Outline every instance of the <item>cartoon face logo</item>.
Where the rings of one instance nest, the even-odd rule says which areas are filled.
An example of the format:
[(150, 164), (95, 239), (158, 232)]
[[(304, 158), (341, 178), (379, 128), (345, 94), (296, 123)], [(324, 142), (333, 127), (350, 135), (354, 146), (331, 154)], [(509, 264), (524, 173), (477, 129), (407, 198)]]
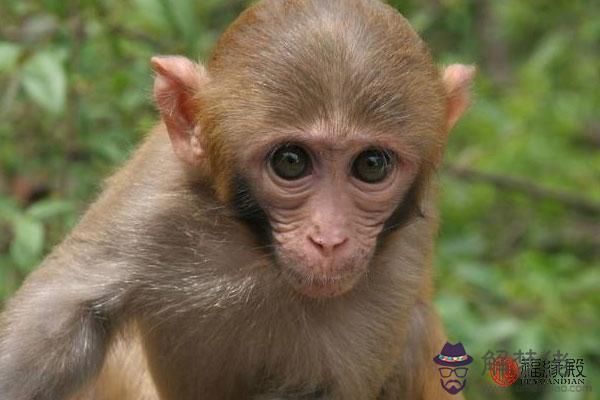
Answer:
[(440, 375), (440, 382), (444, 390), (453, 395), (458, 393), (463, 390), (467, 382), (468, 367), (464, 367), (473, 361), (472, 357), (467, 354), (462, 343), (452, 344), (446, 342), (439, 355), (433, 358), (433, 361), (441, 367), (438, 368)]

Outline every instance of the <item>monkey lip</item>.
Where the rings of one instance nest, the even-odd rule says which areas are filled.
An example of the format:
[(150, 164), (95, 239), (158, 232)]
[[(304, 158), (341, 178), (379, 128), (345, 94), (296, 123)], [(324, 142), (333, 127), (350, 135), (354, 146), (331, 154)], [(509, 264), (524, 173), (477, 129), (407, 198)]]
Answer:
[(325, 278), (319, 278), (306, 276), (294, 270), (288, 269), (284, 274), (289, 282), (296, 292), (308, 297), (315, 298), (327, 298), (339, 296), (347, 292), (353, 288), (360, 275), (356, 274), (338, 275)]

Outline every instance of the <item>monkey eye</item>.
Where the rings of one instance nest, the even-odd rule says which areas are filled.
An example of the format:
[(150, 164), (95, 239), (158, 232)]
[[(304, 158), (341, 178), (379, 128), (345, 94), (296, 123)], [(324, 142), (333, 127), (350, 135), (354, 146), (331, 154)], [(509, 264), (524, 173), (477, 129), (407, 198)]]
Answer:
[(354, 176), (361, 181), (371, 184), (379, 183), (387, 177), (392, 169), (393, 163), (393, 159), (389, 152), (382, 149), (369, 149), (359, 154), (353, 162), (352, 171)]
[(310, 158), (306, 151), (298, 145), (287, 144), (280, 147), (273, 152), (270, 158), (270, 165), (274, 172), (281, 178), (287, 180), (295, 180), (304, 177), (309, 171), (311, 163)]

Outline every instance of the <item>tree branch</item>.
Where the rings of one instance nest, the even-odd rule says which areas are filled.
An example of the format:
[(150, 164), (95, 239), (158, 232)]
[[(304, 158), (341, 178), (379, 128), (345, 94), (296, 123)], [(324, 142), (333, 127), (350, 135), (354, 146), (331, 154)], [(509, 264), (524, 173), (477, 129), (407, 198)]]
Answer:
[(498, 188), (519, 192), (535, 199), (554, 201), (565, 205), (580, 213), (596, 215), (600, 215), (600, 203), (594, 201), (571, 192), (552, 189), (542, 186), (528, 180), (491, 173), (479, 171), (465, 167), (461, 167), (453, 165), (447, 165), (444, 169), (445, 173), (450, 176), (467, 181), (484, 183), (492, 185)]

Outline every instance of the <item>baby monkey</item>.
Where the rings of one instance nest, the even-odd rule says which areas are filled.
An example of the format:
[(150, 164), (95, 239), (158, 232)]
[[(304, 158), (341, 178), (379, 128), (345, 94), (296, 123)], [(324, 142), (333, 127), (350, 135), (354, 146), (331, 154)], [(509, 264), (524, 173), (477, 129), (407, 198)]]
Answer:
[(432, 255), (437, 226), (435, 172), (441, 163), (447, 135), (469, 104), (468, 90), (475, 68), (455, 64), (439, 71), (421, 39), (397, 11), (378, 0), (262, 0), (243, 13), (220, 38), (206, 66), (175, 56), (153, 58), (154, 97), (162, 119), (129, 161), (113, 178), (67, 239), (53, 251), (8, 304), (0, 319), (0, 399), (18, 400), (98, 399), (102, 400), (293, 399), (365, 400), (372, 399), (456, 399), (441, 388), (437, 367), (431, 360), (446, 339), (432, 305)]

